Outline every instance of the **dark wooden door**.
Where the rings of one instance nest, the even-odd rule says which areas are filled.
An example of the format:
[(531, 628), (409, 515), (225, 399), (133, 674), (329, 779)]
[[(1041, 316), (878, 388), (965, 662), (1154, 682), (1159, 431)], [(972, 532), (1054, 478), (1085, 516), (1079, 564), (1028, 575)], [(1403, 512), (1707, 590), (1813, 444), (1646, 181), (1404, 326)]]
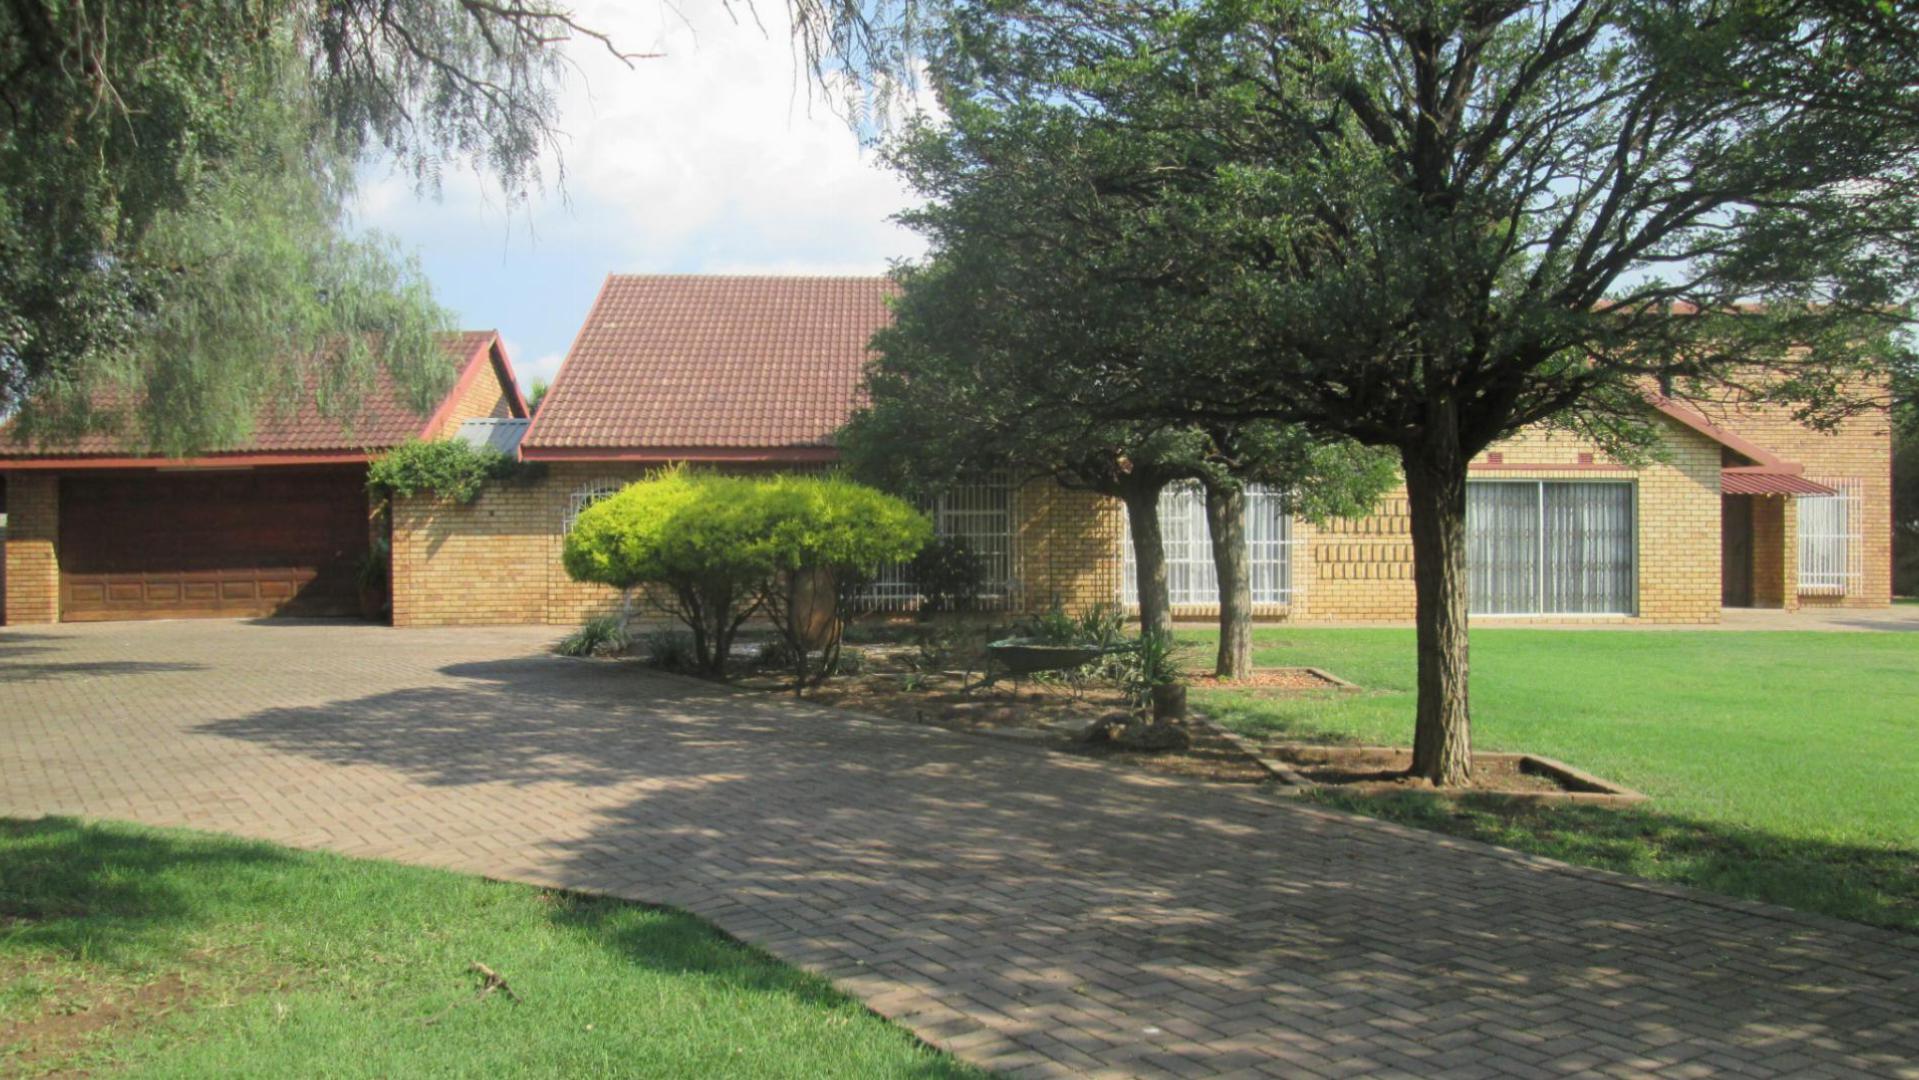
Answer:
[(1724, 495), (1722, 499), (1722, 605), (1728, 607), (1752, 607), (1754, 602), (1753, 575), (1753, 516), (1750, 496)]
[(59, 540), (62, 618), (71, 621), (151, 618), (350, 614), (357, 610), (357, 567), (368, 551), (368, 506), (362, 469), (317, 472), (137, 473), (64, 477), (61, 483)]

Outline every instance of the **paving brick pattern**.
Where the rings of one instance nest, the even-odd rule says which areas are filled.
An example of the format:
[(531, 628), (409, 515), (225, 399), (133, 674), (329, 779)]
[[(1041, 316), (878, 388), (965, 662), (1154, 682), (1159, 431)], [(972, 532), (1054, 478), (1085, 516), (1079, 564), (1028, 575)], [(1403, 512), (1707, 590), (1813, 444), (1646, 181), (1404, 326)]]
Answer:
[(789, 960), (826, 974), (888, 1016), (967, 1059), (1018, 1075), (1286, 1076), (1919, 1075), (1919, 946), (1899, 935), (1582, 871), (1295, 804), (1258, 792), (1153, 777), (1027, 748), (720, 691), (631, 669), (541, 655), (539, 630), (400, 631), (310, 624), (175, 623), (0, 630), (0, 814), (74, 814), (206, 829), (680, 905)]

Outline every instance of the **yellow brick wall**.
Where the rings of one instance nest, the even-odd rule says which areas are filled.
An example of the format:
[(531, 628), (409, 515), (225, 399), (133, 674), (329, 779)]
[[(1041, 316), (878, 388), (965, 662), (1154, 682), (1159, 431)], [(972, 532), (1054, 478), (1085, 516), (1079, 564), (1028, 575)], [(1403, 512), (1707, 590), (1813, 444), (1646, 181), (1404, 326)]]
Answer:
[[(1609, 462), (1588, 442), (1562, 434), (1531, 431), (1495, 447), (1503, 468), (1476, 470), (1475, 479), (1626, 480), (1635, 486), (1640, 621), (1668, 623), (1718, 622), (1720, 610), (1719, 447), (1677, 423), (1670, 423), (1662, 456), (1629, 469)], [(1256, 608), (1256, 617), (1320, 622), (1411, 620), (1415, 606), (1408, 508), (1403, 487), (1385, 494), (1373, 514), (1353, 519), (1335, 519), (1317, 527), (1302, 521), (1294, 525), (1293, 605)], [(1027, 608), (1044, 607), (1057, 595), (1071, 608), (1118, 597), (1124, 517), (1116, 501), (1090, 496), (1045, 498), (1030, 487), (1022, 493), (1017, 534)], [(1212, 606), (1180, 606), (1175, 613), (1184, 618), (1217, 614)], [(1070, 558), (1040, 557), (1036, 554), (1070, 550)], [(1096, 570), (1074, 561), (1090, 552)], [(1088, 520), (1102, 522), (1101, 529), (1088, 529)]]
[[(1730, 395), (1721, 400), (1690, 403), (1710, 419), (1787, 460), (1804, 465), (1806, 478), (1831, 484), (1844, 483), (1858, 493), (1861, 522), (1860, 577), (1844, 596), (1808, 594), (1797, 598), (1802, 606), (1883, 607), (1890, 605), (1892, 584), (1891, 427), (1889, 414), (1883, 406), (1867, 409), (1841, 421), (1830, 431), (1814, 430), (1793, 418), (1791, 407), (1741, 401)], [(1884, 384), (1858, 386), (1856, 395), (1883, 403), (1889, 392)], [(1795, 542), (1790, 559), (1796, 594), (1797, 551)], [(1788, 506), (1786, 517), (1796, 525), (1797, 506)]]
[(1121, 561), (1118, 555), (1125, 527), (1124, 508), (1116, 501), (1089, 492), (1064, 488), (1051, 480), (1036, 480), (1021, 486), (1014, 499), (1014, 576), (1020, 587), (1017, 606), (1026, 610), (1044, 610), (1056, 602), (1070, 611), (1080, 611), (1100, 603), (1115, 603), (1119, 597)]
[(564, 524), (573, 491), (592, 480), (636, 480), (648, 470), (640, 466), (594, 466), (565, 464), (538, 469), (517, 480), (490, 484), (475, 502), (463, 506), (432, 497), (395, 498), (393, 512), (393, 621), (396, 626), (474, 625), (513, 623), (574, 624), (618, 606), (617, 590), (573, 582), (559, 563)]
[(11, 625), (58, 622), (59, 616), (58, 517), (58, 476), (53, 474), (14, 472), (7, 476), (8, 525), (5, 534), (5, 623)]
[(456, 401), (447, 419), (432, 437), (437, 438), (451, 438), (465, 421), (484, 417), (505, 418), (512, 414), (507, 392), (496, 368), (488, 357), (486, 367)]

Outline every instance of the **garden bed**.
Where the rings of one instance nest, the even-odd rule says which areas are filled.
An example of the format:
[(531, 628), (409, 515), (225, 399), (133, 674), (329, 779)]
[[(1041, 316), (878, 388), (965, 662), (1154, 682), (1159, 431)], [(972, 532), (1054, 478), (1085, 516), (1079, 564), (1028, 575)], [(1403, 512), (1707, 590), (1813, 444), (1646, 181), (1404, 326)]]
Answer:
[(1361, 689), (1357, 685), (1318, 668), (1310, 667), (1273, 667), (1254, 669), (1238, 679), (1221, 679), (1209, 673), (1194, 673), (1191, 677), (1192, 686), (1202, 689), (1265, 692), (1302, 692), (1336, 690), (1353, 691)]
[[(1364, 794), (1433, 789), (1427, 782), (1406, 775), (1412, 760), (1411, 749), (1395, 747), (1325, 745), (1314, 743), (1281, 742), (1258, 745), (1258, 757), (1281, 781), (1303, 789), (1329, 789)], [(1456, 793), (1527, 801), (1619, 805), (1644, 803), (1647, 796), (1547, 757), (1531, 754), (1483, 752), (1473, 754), (1473, 782)]]
[[(1272, 778), (1240, 744), (1209, 724), (1193, 723), (1183, 726), (1191, 744), (1179, 749), (1141, 750), (1086, 736), (1099, 724), (1126, 712), (1128, 705), (1120, 690), (1100, 680), (1067, 676), (1002, 680), (990, 686), (979, 686), (984, 674), (979, 666), (928, 670), (917, 647), (896, 645), (861, 646), (861, 672), (835, 677), (804, 695), (810, 702), (1139, 766), (1154, 771), (1219, 782), (1262, 783)], [(790, 677), (774, 670), (744, 674), (735, 681), (741, 687), (767, 693), (791, 693)]]

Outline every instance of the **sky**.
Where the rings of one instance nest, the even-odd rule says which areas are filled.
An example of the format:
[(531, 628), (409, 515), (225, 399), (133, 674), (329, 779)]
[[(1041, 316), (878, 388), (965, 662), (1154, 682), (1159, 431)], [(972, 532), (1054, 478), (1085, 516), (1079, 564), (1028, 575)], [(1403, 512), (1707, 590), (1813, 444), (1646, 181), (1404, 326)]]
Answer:
[(354, 225), (386, 234), (417, 255), (439, 298), (463, 328), (500, 330), (523, 386), (552, 378), (608, 272), (876, 274), (924, 249), (917, 237), (888, 219), (912, 202), (910, 195), (807, 83), (788, 36), (782, 1), (758, 4), (764, 27), (731, 19), (718, 0), (680, 0), (674, 5), (626, 2), (578, 4), (581, 24), (607, 31), (625, 51), (664, 54), (626, 68), (593, 43), (569, 46), (578, 70), (570, 71), (560, 97), (564, 191), (551, 185), (529, 205), (509, 207), (485, 179), (449, 171), (438, 195), (417, 193), (411, 177), (377, 165), (363, 172)]

